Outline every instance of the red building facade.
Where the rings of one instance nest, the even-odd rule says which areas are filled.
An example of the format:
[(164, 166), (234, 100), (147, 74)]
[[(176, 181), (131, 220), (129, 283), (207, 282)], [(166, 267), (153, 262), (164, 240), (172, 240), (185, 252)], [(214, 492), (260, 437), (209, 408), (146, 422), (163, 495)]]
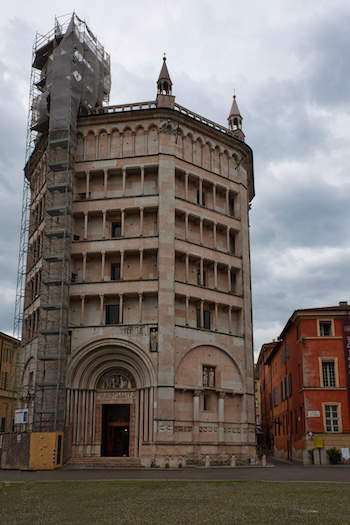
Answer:
[(273, 454), (277, 457), (309, 463), (311, 456), (309, 451), (315, 448), (321, 449), (318, 457), (321, 462), (326, 460), (326, 450), (333, 447), (350, 449), (350, 411), (348, 378), (350, 362), (350, 349), (345, 336), (350, 325), (350, 306), (345, 302), (341, 302), (338, 306), (298, 310), (294, 311), (284, 328), (278, 340), (262, 346), (257, 365), (260, 387), (261, 410), (262, 450)]

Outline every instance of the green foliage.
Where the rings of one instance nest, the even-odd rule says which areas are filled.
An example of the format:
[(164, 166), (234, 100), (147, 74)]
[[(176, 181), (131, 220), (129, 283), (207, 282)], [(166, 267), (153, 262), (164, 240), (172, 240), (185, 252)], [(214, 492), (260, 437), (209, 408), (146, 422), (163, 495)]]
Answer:
[(329, 460), (331, 464), (338, 464), (342, 462), (342, 458), (341, 451), (335, 447), (331, 448), (326, 450)]

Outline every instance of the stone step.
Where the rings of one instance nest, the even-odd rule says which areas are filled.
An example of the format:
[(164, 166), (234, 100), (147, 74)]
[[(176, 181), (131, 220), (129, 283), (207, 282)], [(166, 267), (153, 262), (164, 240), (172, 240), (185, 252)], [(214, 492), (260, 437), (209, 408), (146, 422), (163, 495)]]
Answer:
[(87, 457), (76, 457), (69, 460), (65, 466), (66, 469), (113, 469), (136, 468), (141, 468), (142, 466), (139, 458), (131, 457), (94, 457), (91, 456)]

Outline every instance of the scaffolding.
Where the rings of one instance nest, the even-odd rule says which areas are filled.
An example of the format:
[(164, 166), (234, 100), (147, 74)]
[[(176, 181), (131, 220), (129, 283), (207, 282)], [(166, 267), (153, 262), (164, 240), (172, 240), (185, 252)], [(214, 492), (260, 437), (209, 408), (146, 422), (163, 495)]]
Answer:
[(47, 156), (44, 208), (44, 234), (42, 247), (39, 326), (37, 338), (34, 404), (32, 430), (37, 431), (59, 431), (65, 428), (66, 365), (69, 352), (69, 286), (71, 278), (70, 259), (72, 228), (72, 195), (78, 115), (108, 102), (110, 89), (110, 58), (85, 23), (74, 13), (63, 19), (56, 19), (54, 28), (44, 36), (37, 35), (33, 48), (33, 52), (26, 152), (26, 158), (16, 299), (15, 330), (18, 334), (23, 319), (30, 208), (30, 185), (38, 157)]

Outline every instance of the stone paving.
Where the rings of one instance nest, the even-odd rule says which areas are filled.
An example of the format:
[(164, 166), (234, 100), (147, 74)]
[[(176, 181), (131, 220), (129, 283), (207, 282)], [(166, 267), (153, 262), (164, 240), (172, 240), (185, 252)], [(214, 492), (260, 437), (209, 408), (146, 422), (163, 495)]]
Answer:
[(274, 464), (266, 467), (204, 468), (162, 469), (110, 469), (80, 470), (68, 469), (53, 471), (34, 471), (0, 470), (0, 481), (15, 482), (38, 481), (61, 481), (84, 480), (88, 481), (101, 480), (205, 480), (246, 480), (286, 482), (290, 481), (297, 482), (350, 482), (350, 465), (338, 466), (307, 466), (274, 462)]

